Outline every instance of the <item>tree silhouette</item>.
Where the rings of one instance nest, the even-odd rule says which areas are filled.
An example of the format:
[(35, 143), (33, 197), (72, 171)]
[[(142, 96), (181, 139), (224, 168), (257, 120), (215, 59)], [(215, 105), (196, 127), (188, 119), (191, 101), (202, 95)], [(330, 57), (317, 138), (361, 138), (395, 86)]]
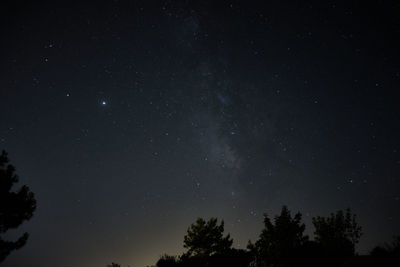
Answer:
[(188, 267), (215, 267), (219, 266), (242, 267), (247, 267), (251, 261), (251, 256), (247, 251), (233, 248), (232, 247), (233, 240), (231, 239), (229, 234), (224, 237), (224, 224), (223, 220), (219, 225), (217, 218), (212, 218), (206, 222), (203, 218), (198, 218), (195, 223), (191, 224), (187, 231), (187, 233), (184, 237), (184, 248), (188, 248), (187, 252), (179, 257), (167, 255), (166, 254), (160, 257), (156, 264), (156, 267), (169, 267), (173, 266)]
[[(355, 255), (355, 247), (361, 236), (361, 228), (356, 221), (356, 217), (349, 210), (333, 213), (328, 217), (315, 217), (311, 219), (315, 227), (315, 240), (309, 240), (308, 236), (304, 235), (305, 225), (302, 221), (302, 216), (299, 212), (293, 216), (287, 207), (283, 206), (280, 214), (271, 219), (264, 213), (264, 227), (257, 241), (253, 245), (249, 240), (248, 250), (231, 248), (233, 242), (229, 234), (224, 237), (224, 222), (218, 223), (217, 218), (212, 218), (207, 221), (199, 217), (195, 223), (191, 224), (184, 238), (184, 246), (188, 251), (179, 256), (171, 256), (164, 253), (153, 267), (219, 267), (223, 266), (238, 267), (314, 267), (327, 266), (331, 267), (380, 266), (400, 266), (400, 236), (395, 237), (393, 243), (375, 247), (369, 255)], [(119, 267), (118, 263), (107, 267)]]
[(121, 267), (121, 265), (113, 262), (114, 263), (112, 263), (106, 266), (109, 267)]
[(179, 264), (178, 260), (176, 256), (173, 256), (165, 254), (164, 255), (160, 257), (156, 264), (156, 267), (167, 267), (178, 266)]
[[(184, 238), (184, 247), (189, 250), (180, 257), (164, 255), (156, 262), (156, 267), (180, 266), (201, 267), (227, 266), (236, 267), (265, 267), (269, 266), (280, 267), (295, 267), (305, 266), (309, 267), (324, 266), (365, 266), (358, 264), (366, 258), (358, 257), (346, 258), (344, 262), (342, 247), (334, 251), (326, 248), (337, 248), (332, 240), (324, 238), (322, 225), (330, 224), (332, 218), (317, 217), (312, 219), (317, 226), (315, 241), (308, 240), (308, 236), (304, 235), (305, 225), (302, 221), (302, 214), (298, 213), (292, 216), (288, 208), (283, 206), (280, 214), (271, 219), (265, 213), (264, 222), (265, 227), (254, 245), (249, 241), (248, 251), (232, 248), (232, 240), (229, 235), (223, 237), (224, 227), (223, 221), (219, 226), (216, 218), (211, 218), (208, 222), (200, 218), (188, 228), (187, 233)], [(354, 215), (347, 211), (347, 213), (339, 212), (332, 217), (336, 218), (336, 228), (330, 227), (333, 236), (344, 236), (354, 244), (358, 242), (361, 229), (355, 221)]]
[(385, 244), (384, 246), (377, 246), (371, 251), (370, 255), (371, 255), (374, 266), (400, 266), (400, 236), (395, 236), (393, 241), (389, 244)]
[(195, 223), (188, 228), (187, 233), (184, 237), (184, 248), (187, 248), (186, 256), (207, 257), (217, 253), (221, 254), (230, 249), (232, 245), (233, 241), (229, 234), (223, 238), (224, 226), (224, 222), (222, 221), (219, 226), (217, 223), (217, 218), (212, 218), (206, 222), (203, 218), (198, 218)]
[(315, 241), (320, 244), (323, 249), (325, 258), (329, 258), (331, 264), (335, 265), (348, 259), (354, 255), (355, 251), (355, 246), (359, 241), (362, 234), (361, 228), (356, 221), (356, 216), (351, 213), (350, 209), (347, 209), (346, 212), (338, 211), (334, 215), (333, 213), (328, 217), (323, 217), (319, 216), (312, 219), (313, 224), (315, 228)]
[(305, 225), (301, 221), (301, 213), (297, 213), (293, 218), (290, 212), (286, 206), (282, 206), (281, 214), (274, 218), (274, 222), (273, 224), (267, 214), (264, 214), (264, 228), (255, 244), (249, 243), (248, 248), (254, 256), (254, 260), (253, 265), (258, 266), (298, 266), (299, 259), (297, 257), (299, 252), (303, 245), (308, 239), (308, 237), (304, 235)]
[[(15, 173), (15, 169), (9, 162), (6, 151), (2, 151), (0, 158), (0, 234), (4, 234), (7, 230), (15, 228), (22, 224), (25, 220), (29, 220), (32, 216), (36, 208), (36, 201), (33, 194), (26, 185), (23, 186), (15, 192), (11, 191), (14, 184), (18, 182), (18, 177)], [(0, 262), (4, 261), (7, 256), (14, 250), (18, 249), (25, 245), (28, 238), (28, 233), (25, 233), (15, 241), (9, 241), (3, 240), (0, 235)]]

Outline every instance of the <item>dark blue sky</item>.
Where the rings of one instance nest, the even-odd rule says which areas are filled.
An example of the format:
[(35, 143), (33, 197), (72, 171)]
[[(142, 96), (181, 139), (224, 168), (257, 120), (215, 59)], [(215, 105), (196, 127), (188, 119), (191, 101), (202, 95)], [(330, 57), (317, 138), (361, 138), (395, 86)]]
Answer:
[(400, 6), (394, 1), (303, 1), (297, 3), (282, 1), (228, 1), (99, 1), (91, 3), (45, 2), (31, 4), (15, 3), (2, 7), (0, 25), (0, 149), (7, 150), (23, 185), (27, 184), (36, 195), (38, 207), (33, 219), (11, 234), (27, 230), (31, 235), (26, 246), (8, 257), (4, 266), (60, 267), (75, 266), (104, 266), (112, 261), (133, 266), (151, 265), (163, 253), (180, 253), (186, 228), (199, 216), (223, 218), (237, 246), (244, 248), (249, 239), (255, 240), (262, 228), (263, 212), (274, 216), (285, 203), (293, 212), (301, 211), (310, 235), (313, 231), (311, 217), (350, 207), (357, 215), (364, 232), (358, 250), (363, 253), (399, 233), (400, 217), (400, 119), (398, 93), (400, 82), (399, 52)]

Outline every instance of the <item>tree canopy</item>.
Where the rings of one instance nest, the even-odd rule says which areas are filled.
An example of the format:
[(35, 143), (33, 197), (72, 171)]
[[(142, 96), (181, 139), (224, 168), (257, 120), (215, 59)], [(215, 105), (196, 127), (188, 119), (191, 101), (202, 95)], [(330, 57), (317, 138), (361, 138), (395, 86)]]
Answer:
[(313, 218), (312, 221), (315, 228), (315, 241), (320, 244), (324, 251), (326, 257), (334, 258), (339, 261), (353, 256), (355, 252), (355, 246), (359, 241), (362, 234), (362, 229), (356, 221), (356, 216), (351, 213), (350, 209), (348, 209), (344, 212), (340, 210), (332, 214), (328, 217), (324, 217), (318, 216)]
[(218, 253), (223, 253), (231, 248), (233, 242), (229, 234), (225, 237), (223, 236), (224, 228), (224, 224), (223, 220), (218, 226), (217, 218), (212, 218), (206, 222), (203, 218), (198, 218), (195, 223), (194, 223), (188, 228), (187, 233), (184, 237), (184, 248), (187, 248), (188, 250), (186, 254), (192, 256), (206, 257)]
[(296, 213), (293, 218), (287, 207), (283, 206), (280, 215), (275, 216), (273, 223), (267, 214), (264, 214), (264, 228), (255, 244), (249, 243), (248, 248), (254, 256), (254, 262), (256, 266), (270, 266), (285, 265), (294, 260), (299, 260), (292, 256), (294, 256), (308, 239), (308, 236), (304, 235), (305, 226), (301, 221), (301, 213)]
[(7, 256), (14, 250), (16, 250), (24, 246), (28, 238), (28, 233), (25, 233), (15, 241), (10, 241), (4, 240), (1, 236), (3, 234), (10, 229), (14, 229), (21, 225), (25, 221), (31, 219), (36, 208), (36, 201), (33, 194), (25, 184), (16, 191), (12, 191), (14, 184), (18, 182), (18, 177), (15, 173), (15, 169), (13, 165), (9, 164), (9, 160), (6, 152), (3, 150), (0, 156), (0, 262), (4, 261)]
[[(271, 219), (268, 214), (264, 214), (264, 227), (255, 243), (249, 242), (247, 250), (232, 248), (233, 241), (229, 234), (224, 236), (224, 222), (218, 223), (217, 218), (212, 218), (207, 221), (200, 218), (190, 225), (184, 238), (184, 247), (188, 250), (181, 255), (175, 256), (164, 254), (156, 263), (155, 267), (218, 267), (222, 266), (239, 267), (318, 267), (322, 266), (335, 267), (368, 266), (372, 267), (379, 266), (400, 266), (400, 237), (396, 237), (392, 243), (383, 247), (378, 245), (369, 255), (361, 256), (355, 254), (355, 246), (359, 241), (362, 234), (361, 229), (350, 209), (333, 213), (326, 217), (318, 216), (311, 219), (315, 228), (314, 239), (310, 240), (305, 233), (306, 226), (302, 221), (302, 216), (300, 212), (293, 215), (287, 207), (283, 206), (280, 213)], [(108, 265), (117, 267), (120, 265)]]
[(160, 257), (156, 264), (156, 267), (166, 267), (177, 266), (178, 264), (178, 262), (177, 257), (164, 254), (164, 255)]

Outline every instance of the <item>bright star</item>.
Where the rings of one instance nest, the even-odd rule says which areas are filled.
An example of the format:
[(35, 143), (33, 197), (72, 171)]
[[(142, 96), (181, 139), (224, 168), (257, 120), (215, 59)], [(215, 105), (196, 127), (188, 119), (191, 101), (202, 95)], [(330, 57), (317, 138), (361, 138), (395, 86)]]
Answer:
[(102, 101), (101, 103), (102, 105), (106, 105), (107, 104), (106, 101)]

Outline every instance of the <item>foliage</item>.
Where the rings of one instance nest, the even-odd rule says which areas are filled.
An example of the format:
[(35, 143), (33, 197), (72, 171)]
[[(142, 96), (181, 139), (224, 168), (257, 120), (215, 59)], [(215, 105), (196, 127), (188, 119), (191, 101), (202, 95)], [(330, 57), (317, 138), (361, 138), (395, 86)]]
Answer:
[(334, 215), (333, 213), (328, 217), (314, 217), (312, 221), (315, 228), (315, 241), (322, 246), (326, 257), (334, 258), (338, 261), (342, 261), (353, 256), (355, 252), (355, 246), (359, 241), (362, 234), (361, 228), (356, 221), (356, 216), (351, 213), (350, 209), (347, 209), (346, 212), (338, 211)]
[(164, 255), (160, 257), (156, 264), (156, 267), (167, 267), (176, 266), (178, 265), (178, 261), (176, 256), (173, 256), (165, 254)]
[(166, 267), (177, 266), (184, 267), (188, 266), (193, 267), (201, 267), (205, 266), (210, 267), (224, 266), (239, 267), (244, 267), (248, 266), (251, 260), (251, 256), (247, 251), (231, 248), (233, 242), (229, 234), (224, 237), (224, 224), (223, 220), (219, 225), (217, 218), (212, 218), (206, 222), (203, 218), (199, 218), (188, 228), (187, 233), (184, 237), (184, 248), (188, 249), (186, 253), (178, 257), (166, 255), (161, 256), (157, 262), (155, 267)]
[(274, 218), (274, 222), (273, 224), (267, 214), (264, 215), (264, 228), (255, 244), (249, 243), (248, 248), (254, 256), (254, 265), (259, 266), (289, 266), (293, 260), (297, 260), (295, 256), (299, 251), (302, 246), (308, 239), (308, 237), (304, 235), (305, 225), (301, 221), (301, 214), (297, 213), (293, 218), (290, 212), (286, 206), (282, 206), (281, 214)]
[[(11, 191), (14, 184), (18, 182), (18, 177), (15, 173), (15, 168), (10, 164), (8, 164), (9, 160), (5, 151), (4, 150), (0, 156), (0, 235), (4, 234), (7, 230), (16, 228), (24, 222), (32, 217), (36, 207), (36, 201), (33, 194), (26, 185), (22, 186), (18, 191)], [(0, 262), (4, 261), (7, 256), (14, 250), (19, 249), (24, 246), (28, 238), (28, 233), (25, 233), (15, 241), (8, 241), (4, 240), (0, 237)]]
[(217, 218), (212, 218), (206, 222), (203, 218), (198, 218), (195, 223), (188, 228), (187, 233), (184, 237), (184, 248), (188, 249), (186, 256), (206, 257), (210, 256), (214, 254), (222, 254), (231, 248), (233, 242), (229, 234), (223, 238), (224, 226), (224, 222), (222, 221), (219, 226), (217, 223)]
[[(211, 218), (208, 222), (199, 217), (195, 223), (191, 224), (184, 238), (184, 246), (188, 251), (179, 256), (162, 255), (154, 267), (219, 267), (223, 266), (236, 267), (318, 267), (323, 266), (334, 267), (352, 267), (361, 266), (365, 267), (388, 266), (400, 266), (400, 237), (396, 237), (393, 243), (383, 246), (378, 246), (368, 255), (359, 256), (354, 253), (355, 246), (361, 237), (361, 228), (356, 221), (356, 217), (349, 210), (336, 212), (328, 217), (317, 216), (312, 219), (315, 229), (315, 240), (311, 240), (304, 234), (305, 225), (302, 221), (302, 214), (298, 213), (292, 216), (288, 208), (283, 206), (280, 214), (276, 216), (271, 220), (266, 213), (264, 217), (264, 227), (258, 239), (254, 244), (250, 242), (247, 250), (231, 248), (233, 241), (229, 235), (224, 236), (224, 225), (223, 220), (219, 225), (216, 218)], [(117, 263), (107, 267), (121, 267)]]

